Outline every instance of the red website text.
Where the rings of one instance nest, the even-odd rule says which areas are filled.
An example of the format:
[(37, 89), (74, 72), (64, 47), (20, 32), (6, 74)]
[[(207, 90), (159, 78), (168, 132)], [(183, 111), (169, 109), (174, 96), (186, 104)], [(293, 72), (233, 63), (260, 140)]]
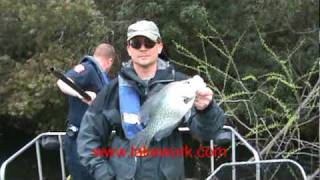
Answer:
[(193, 149), (187, 145), (182, 146), (184, 147), (178, 148), (143, 148), (145, 147), (137, 148), (133, 147), (129, 150), (122, 148), (123, 147), (117, 148), (97, 148), (92, 151), (93, 155), (97, 157), (111, 157), (115, 156), (120, 157), (124, 157), (128, 156), (135, 157), (147, 157), (145, 156), (154, 157), (169, 157), (173, 158), (177, 157), (198, 158), (222, 157), (227, 157), (227, 149), (223, 147), (209, 148), (211, 147), (201, 146), (195, 149)]

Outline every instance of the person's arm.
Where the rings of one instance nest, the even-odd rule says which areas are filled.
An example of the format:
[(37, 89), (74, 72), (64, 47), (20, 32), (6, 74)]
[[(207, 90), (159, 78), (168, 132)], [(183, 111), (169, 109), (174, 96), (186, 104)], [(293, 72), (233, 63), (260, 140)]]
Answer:
[[(83, 88), (87, 86), (90, 82), (91, 77), (90, 77), (92, 69), (88, 66), (87, 67), (81, 64), (78, 64), (72, 69), (67, 72), (66, 75), (69, 80), (81, 88)], [(75, 90), (67, 84), (61, 80), (59, 79), (57, 82), (57, 84), (60, 90), (64, 93), (70, 96), (78, 97), (80, 99), (84, 102), (90, 104), (92, 103), (96, 96), (96, 93), (91, 91), (86, 91), (87, 94), (91, 97), (91, 101), (88, 101), (84, 98)]]
[(189, 121), (188, 120), (188, 125), (192, 133), (194, 134), (201, 139), (204, 140), (209, 141), (207, 140), (213, 139), (216, 134), (216, 132), (222, 128), (224, 124), (224, 113), (222, 109), (218, 106), (212, 98), (213, 94), (211, 90), (207, 88), (204, 89), (197, 92), (197, 97), (194, 104), (193, 112)]
[(114, 172), (107, 159), (102, 155), (101, 157), (93, 152), (97, 152), (102, 149), (103, 141), (102, 136), (108, 137), (107, 133), (109, 128), (110, 127), (103, 127), (103, 114), (97, 114), (87, 111), (84, 116), (81, 124), (79, 133), (77, 139), (77, 143), (78, 153), (80, 158), (80, 162), (84, 165), (95, 178), (95, 179), (104, 180), (104, 179), (108, 180), (115, 176)]
[[(62, 92), (68, 95), (80, 98), (81, 100), (83, 97), (81, 95), (67, 84), (61, 80), (60, 79), (57, 81), (57, 85)], [(74, 81), (70, 78), (68, 78), (70, 81), (74, 83)]]
[(94, 153), (95, 151), (101, 149), (108, 141), (109, 136), (112, 129), (105, 117), (102, 113), (102, 109), (104, 106), (104, 100), (107, 92), (105, 87), (98, 95), (97, 99), (89, 108), (85, 114), (82, 120), (79, 132), (77, 139), (77, 148), (80, 159), (80, 161), (89, 171), (96, 179), (103, 180), (107, 180), (112, 179), (115, 175), (113, 170), (106, 157), (100, 156)]
[[(85, 91), (91, 98), (91, 100), (90, 101), (86, 101), (84, 97), (82, 96), (76, 91), (67, 84), (61, 80), (60, 79), (57, 81), (57, 85), (62, 92), (68, 95), (72, 96), (77, 97), (83, 101), (84, 102), (88, 104), (91, 104), (94, 100), (96, 97), (96, 93), (91, 91)], [(67, 78), (71, 81), (74, 82), (71, 78)]]

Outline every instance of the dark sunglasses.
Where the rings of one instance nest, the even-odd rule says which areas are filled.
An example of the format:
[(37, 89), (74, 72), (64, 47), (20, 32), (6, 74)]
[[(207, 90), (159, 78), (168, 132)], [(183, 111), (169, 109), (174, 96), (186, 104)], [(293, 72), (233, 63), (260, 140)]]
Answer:
[(156, 43), (156, 42), (153, 41), (147, 38), (131, 38), (133, 39), (129, 40), (129, 45), (135, 49), (140, 49), (143, 44), (145, 48), (150, 49), (154, 47)]

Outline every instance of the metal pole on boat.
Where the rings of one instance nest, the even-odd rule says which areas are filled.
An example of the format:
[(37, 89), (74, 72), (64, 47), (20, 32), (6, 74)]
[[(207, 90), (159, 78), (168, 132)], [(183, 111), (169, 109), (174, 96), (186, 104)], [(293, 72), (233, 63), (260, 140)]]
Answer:
[(39, 180), (43, 180), (42, 166), (41, 159), (40, 149), (39, 140), (37, 140), (36, 143), (36, 148), (37, 162), (38, 168)]
[[(233, 131), (232, 132), (232, 163), (235, 163), (236, 161), (236, 154), (235, 147), (236, 149), (235, 142), (235, 135)], [(235, 166), (232, 166), (232, 180), (236, 180), (236, 170)]]
[(0, 180), (5, 180), (5, 173), (7, 162), (6, 160), (2, 165), (0, 169)]
[[(211, 155), (210, 158), (210, 165), (211, 173), (215, 172), (214, 171), (214, 155)], [(214, 151), (214, 141), (212, 140), (210, 140), (210, 147), (211, 151)]]
[(58, 136), (59, 141), (60, 149), (59, 147), (60, 155), (60, 160), (61, 170), (62, 176), (62, 180), (65, 180), (66, 178), (65, 171), (64, 156), (63, 150), (62, 139), (61, 135)]

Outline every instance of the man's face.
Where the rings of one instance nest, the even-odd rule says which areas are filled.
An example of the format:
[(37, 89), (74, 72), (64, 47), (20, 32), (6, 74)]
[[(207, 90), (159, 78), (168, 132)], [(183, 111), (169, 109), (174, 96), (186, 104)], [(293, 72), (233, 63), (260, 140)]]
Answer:
[(128, 53), (132, 60), (134, 65), (139, 66), (143, 68), (147, 68), (156, 63), (158, 58), (158, 56), (161, 52), (163, 47), (162, 42), (154, 42), (151, 40), (145, 37), (141, 36), (136, 36), (129, 40), (127, 47), (127, 49)]

